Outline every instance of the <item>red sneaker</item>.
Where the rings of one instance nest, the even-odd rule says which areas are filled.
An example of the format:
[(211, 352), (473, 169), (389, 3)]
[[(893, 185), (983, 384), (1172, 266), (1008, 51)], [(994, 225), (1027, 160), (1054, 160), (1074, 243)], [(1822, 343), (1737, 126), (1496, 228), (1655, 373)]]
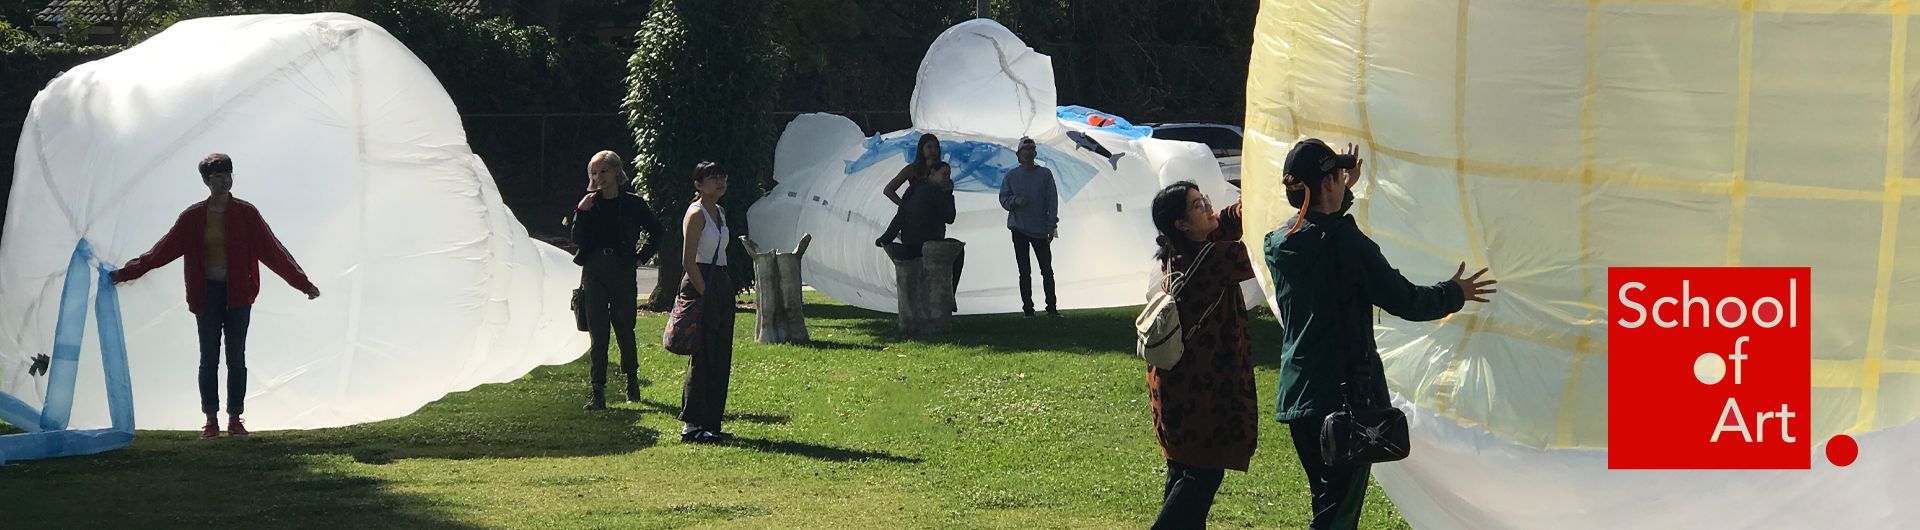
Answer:
[(218, 438), (220, 431), (219, 426), (216, 420), (209, 420), (203, 427), (201, 439), (209, 439)]
[(250, 436), (250, 432), (244, 427), (242, 418), (237, 417), (232, 417), (229, 422), (228, 431), (230, 436), (239, 437), (245, 437)]

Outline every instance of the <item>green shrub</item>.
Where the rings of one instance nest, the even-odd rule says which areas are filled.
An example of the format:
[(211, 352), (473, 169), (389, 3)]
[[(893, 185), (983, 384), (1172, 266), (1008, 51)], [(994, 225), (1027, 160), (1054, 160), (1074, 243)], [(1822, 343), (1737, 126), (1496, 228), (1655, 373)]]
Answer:
[[(694, 195), (690, 174), (697, 163), (708, 160), (724, 163), (730, 175), (729, 190), (723, 201), (733, 235), (748, 234), (746, 210), (765, 188), (764, 181), (771, 173), (776, 124), (771, 117), (779, 80), (778, 53), (773, 41), (767, 0), (657, 0), (637, 37), (637, 48), (629, 61), (628, 94), (622, 104), (635, 138), (635, 188), (644, 192), (670, 233), (663, 240), (660, 284), (651, 300), (669, 302), (682, 274), (677, 251), (680, 245), (679, 220)], [(751, 266), (729, 267), (736, 285), (743, 290), (752, 286)], [(731, 245), (729, 264), (750, 265), (750, 257), (737, 245)]]

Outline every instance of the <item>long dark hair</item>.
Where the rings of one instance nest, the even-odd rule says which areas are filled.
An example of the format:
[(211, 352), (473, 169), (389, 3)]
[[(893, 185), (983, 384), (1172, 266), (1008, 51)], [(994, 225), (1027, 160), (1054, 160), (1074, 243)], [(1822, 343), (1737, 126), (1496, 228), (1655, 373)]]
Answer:
[(1181, 181), (1167, 186), (1157, 193), (1152, 202), (1150, 210), (1154, 226), (1158, 232), (1156, 242), (1159, 246), (1153, 258), (1160, 261), (1166, 261), (1183, 252), (1191, 250), (1196, 246), (1185, 233), (1176, 226), (1176, 222), (1186, 218), (1188, 214), (1188, 197), (1191, 191), (1199, 189), (1194, 181)]
[(917, 180), (921, 180), (930, 175), (941, 161), (939, 156), (927, 157), (922, 155), (930, 142), (936, 152), (940, 150), (939, 140), (934, 134), (926, 133), (919, 138), (914, 154), (915, 158), (913, 164), (915, 168), (913, 177)]

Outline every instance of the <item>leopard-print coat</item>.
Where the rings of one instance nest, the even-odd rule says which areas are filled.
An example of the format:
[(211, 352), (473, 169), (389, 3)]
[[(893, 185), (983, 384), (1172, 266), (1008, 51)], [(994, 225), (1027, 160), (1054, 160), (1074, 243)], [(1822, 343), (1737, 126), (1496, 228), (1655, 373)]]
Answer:
[[(1241, 207), (1236, 204), (1220, 213), (1220, 226), (1208, 238), (1215, 246), (1191, 277), (1176, 303), (1183, 327), (1199, 329), (1184, 338), (1185, 352), (1180, 362), (1171, 369), (1148, 368), (1147, 379), (1156, 435), (1166, 458), (1193, 467), (1246, 471), (1256, 448), (1259, 423), (1249, 324), (1240, 283), (1255, 277), (1252, 262), (1242, 241)], [(1182, 254), (1174, 257), (1171, 270), (1186, 271), (1196, 256)], [(1217, 299), (1219, 305), (1207, 314)]]

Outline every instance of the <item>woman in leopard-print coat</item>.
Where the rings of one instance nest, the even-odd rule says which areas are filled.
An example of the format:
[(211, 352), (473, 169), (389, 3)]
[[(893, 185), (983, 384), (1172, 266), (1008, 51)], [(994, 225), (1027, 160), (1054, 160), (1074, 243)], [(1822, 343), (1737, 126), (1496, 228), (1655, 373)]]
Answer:
[(1179, 182), (1164, 188), (1153, 201), (1152, 212), (1161, 248), (1156, 257), (1167, 271), (1192, 272), (1176, 303), (1183, 328), (1193, 331), (1184, 337), (1184, 355), (1172, 369), (1148, 368), (1147, 378), (1156, 435), (1169, 465), (1162, 510), (1153, 528), (1202, 528), (1226, 469), (1246, 471), (1256, 449), (1259, 423), (1249, 328), (1240, 282), (1254, 278), (1254, 270), (1242, 238), (1241, 206), (1237, 204), (1217, 213), (1193, 182)]

